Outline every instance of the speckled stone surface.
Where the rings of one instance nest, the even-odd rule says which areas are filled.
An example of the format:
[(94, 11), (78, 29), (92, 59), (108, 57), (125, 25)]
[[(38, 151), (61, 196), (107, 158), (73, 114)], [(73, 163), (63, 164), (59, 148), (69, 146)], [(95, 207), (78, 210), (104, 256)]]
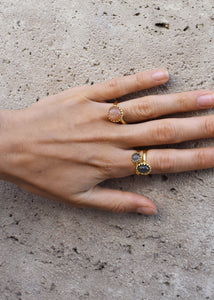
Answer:
[[(147, 217), (134, 214), (119, 215), (92, 210), (80, 210), (29, 194), (13, 184), (0, 182), (0, 300), (10, 299), (35, 300), (71, 300), (81, 299), (112, 300), (117, 299), (126, 300), (189, 299), (193, 300), (214, 299), (214, 206), (213, 202), (214, 186), (214, 173), (211, 169), (181, 174), (154, 175), (146, 177), (133, 176), (123, 179), (108, 181), (105, 186), (142, 193), (153, 199), (159, 208), (159, 216)], [(214, 89), (214, 4), (212, 0), (190, 1), (119, 0), (109, 1), (78, 0), (40, 1), (2, 0), (0, 4), (0, 93), (1, 108), (18, 109), (25, 107), (43, 97), (77, 85), (91, 84), (115, 77), (157, 67), (168, 68), (171, 74), (170, 82), (161, 87), (137, 95), (178, 92), (183, 90), (204, 89)], [(212, 140), (183, 143), (177, 147), (196, 147), (214, 144)], [(155, 23), (169, 23), (169, 29), (156, 26)], [(203, 114), (196, 111), (193, 115)], [(210, 110), (202, 113), (214, 113)]]

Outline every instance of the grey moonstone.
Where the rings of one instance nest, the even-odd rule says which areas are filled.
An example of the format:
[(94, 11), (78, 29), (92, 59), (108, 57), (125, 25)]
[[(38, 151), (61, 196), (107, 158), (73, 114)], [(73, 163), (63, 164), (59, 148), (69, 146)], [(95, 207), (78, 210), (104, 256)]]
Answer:
[(144, 164), (140, 164), (137, 168), (138, 172), (141, 174), (145, 174), (149, 172), (150, 171), (150, 167), (148, 165)]
[(142, 156), (138, 153), (134, 153), (132, 156), (132, 160), (135, 162), (136, 162), (140, 161), (141, 157)]

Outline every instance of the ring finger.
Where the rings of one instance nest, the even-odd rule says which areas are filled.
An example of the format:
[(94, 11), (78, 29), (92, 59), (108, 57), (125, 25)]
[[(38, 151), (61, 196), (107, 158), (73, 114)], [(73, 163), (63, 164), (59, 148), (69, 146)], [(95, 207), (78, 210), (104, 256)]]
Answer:
[[(214, 168), (214, 147), (209, 148), (187, 149), (152, 149), (147, 151), (146, 159), (146, 163), (150, 165), (152, 170), (151, 173), (153, 174), (168, 173), (174, 173), (194, 170), (201, 169)], [(131, 175), (136, 173), (136, 165), (132, 161), (132, 156), (135, 152), (135, 150), (122, 150), (120, 156), (120, 160), (112, 166), (109, 170), (112, 173), (108, 176), (119, 177), (123, 177)]]

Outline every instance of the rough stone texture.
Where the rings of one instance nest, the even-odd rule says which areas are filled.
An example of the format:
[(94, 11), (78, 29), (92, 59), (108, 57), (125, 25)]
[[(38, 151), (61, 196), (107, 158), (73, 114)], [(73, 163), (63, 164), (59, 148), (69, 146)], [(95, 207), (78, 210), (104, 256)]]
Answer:
[[(159, 207), (159, 215), (155, 217), (145, 217), (133, 214), (119, 215), (92, 210), (79, 210), (45, 199), (31, 195), (12, 184), (1, 182), (0, 221), (0, 298), (13, 300), (68, 299), (135, 299), (139, 300), (176, 299), (214, 299), (214, 292), (213, 191), (213, 169), (182, 174), (167, 175), (137, 176), (105, 182), (105, 186), (142, 193), (153, 199)], [(171, 81), (166, 85), (137, 95), (167, 93), (197, 89), (212, 89), (214, 80), (214, 4), (212, 0), (166, 1), (143, 0), (127, 1), (120, 0), (108, 1), (78, 0), (40, 1), (2, 0), (0, 4), (0, 74), (1, 108), (20, 109), (47, 95), (52, 94), (73, 86), (94, 83), (114, 77), (156, 67), (167, 67), (171, 74)], [(187, 147), (213, 145), (213, 140), (185, 143), (177, 147)], [(169, 22), (170, 29), (154, 26), (160, 22)], [(214, 113), (210, 110), (202, 113)], [(203, 114), (195, 111), (194, 115)]]

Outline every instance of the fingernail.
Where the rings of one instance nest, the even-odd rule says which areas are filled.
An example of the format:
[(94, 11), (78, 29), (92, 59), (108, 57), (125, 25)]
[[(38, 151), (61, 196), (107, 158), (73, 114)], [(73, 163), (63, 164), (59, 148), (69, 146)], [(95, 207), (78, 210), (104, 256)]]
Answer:
[(166, 70), (160, 70), (152, 74), (152, 76), (153, 80), (158, 81), (165, 80), (163, 79), (168, 79), (169, 77), (169, 72)]
[(150, 207), (141, 207), (137, 209), (137, 213), (148, 215), (157, 215), (157, 210)]
[(209, 94), (207, 95), (203, 95), (198, 98), (198, 102), (199, 106), (204, 107), (212, 107), (214, 104), (214, 94)]

